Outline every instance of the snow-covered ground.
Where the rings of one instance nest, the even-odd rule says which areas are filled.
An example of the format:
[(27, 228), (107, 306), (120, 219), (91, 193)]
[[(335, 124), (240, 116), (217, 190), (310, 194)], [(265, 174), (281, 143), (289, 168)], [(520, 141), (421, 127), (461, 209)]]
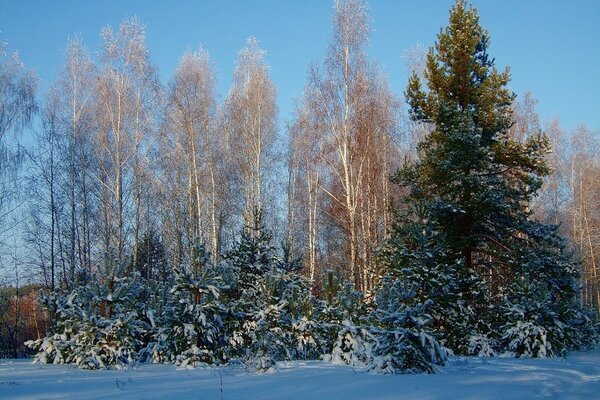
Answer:
[(275, 372), (260, 375), (250, 374), (239, 368), (201, 368), (193, 370), (178, 369), (171, 365), (141, 365), (129, 370), (108, 370), (92, 371), (80, 370), (72, 366), (36, 365), (26, 360), (0, 360), (0, 398), (21, 399), (221, 399), (237, 400), (242, 399), (449, 399), (600, 399), (600, 349), (584, 353), (572, 353), (565, 359), (537, 360), (519, 360), (504, 358), (476, 358), (454, 359), (437, 375), (408, 375), (386, 376), (365, 374), (363, 370), (320, 362), (293, 362), (280, 364)]

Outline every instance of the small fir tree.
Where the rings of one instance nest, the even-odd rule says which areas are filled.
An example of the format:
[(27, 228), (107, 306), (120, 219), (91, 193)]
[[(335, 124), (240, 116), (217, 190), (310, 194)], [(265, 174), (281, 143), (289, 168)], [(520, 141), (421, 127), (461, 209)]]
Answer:
[(38, 351), (33, 361), (43, 363), (73, 363), (84, 369), (113, 368), (121, 368), (126, 367), (137, 361), (140, 353), (146, 346), (153, 334), (153, 310), (140, 300), (147, 297), (147, 288), (138, 273), (128, 277), (113, 277), (104, 285), (100, 285), (96, 278), (66, 294), (53, 293), (44, 298), (45, 305), (57, 318), (56, 325), (52, 333), (42, 339), (27, 342), (28, 346)]
[(309, 318), (312, 307), (312, 300), (306, 280), (294, 272), (299, 268), (298, 264), (279, 257), (272, 243), (271, 233), (264, 227), (262, 212), (255, 211), (252, 225), (245, 228), (239, 240), (229, 252), (223, 257), (226, 268), (231, 271), (226, 282), (228, 287), (224, 292), (226, 297), (227, 311), (225, 323), (229, 341), (229, 357), (243, 359), (249, 367), (258, 370), (267, 370), (274, 366), (276, 361), (290, 359), (301, 354), (311, 353), (313, 340), (309, 337), (305, 328), (310, 324)]
[(206, 257), (204, 270), (183, 269), (176, 272), (176, 282), (170, 292), (169, 304), (165, 318), (165, 326), (162, 333), (168, 349), (169, 361), (174, 361), (176, 365), (185, 367), (211, 364), (224, 361), (223, 349), (225, 344), (225, 335), (223, 323), (221, 316), (225, 308), (220, 301), (220, 293), (223, 287), (220, 277), (216, 276), (208, 264), (208, 257)]
[(372, 352), (372, 359), (368, 368), (370, 372), (392, 374), (415, 373), (425, 372), (430, 373), (436, 372), (438, 366), (443, 366), (447, 356), (447, 351), (436, 339), (431, 328), (434, 319), (429, 312), (434, 302), (430, 299), (420, 302), (417, 298), (418, 286), (405, 282), (387, 275), (382, 281), (376, 297), (376, 306), (369, 316), (372, 326), (371, 330), (375, 340)]
[(363, 365), (368, 362), (369, 356), (370, 343), (368, 330), (363, 326), (367, 312), (362, 292), (356, 290), (351, 282), (341, 281), (338, 275), (331, 271), (326, 271), (324, 275), (324, 282), (323, 286), (326, 298), (320, 301), (316, 317), (317, 322), (316, 329), (316, 334), (324, 360), (342, 364)]

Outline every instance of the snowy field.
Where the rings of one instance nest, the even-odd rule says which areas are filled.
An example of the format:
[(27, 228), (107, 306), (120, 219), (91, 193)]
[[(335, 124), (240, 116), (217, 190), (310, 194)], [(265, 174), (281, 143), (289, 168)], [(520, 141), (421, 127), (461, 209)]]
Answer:
[(276, 372), (258, 375), (250, 374), (239, 368), (208, 368), (192, 370), (178, 369), (171, 365), (141, 365), (129, 370), (92, 371), (80, 370), (72, 366), (36, 365), (26, 360), (0, 360), (0, 398), (7, 399), (222, 399), (236, 400), (243, 399), (484, 399), (600, 399), (600, 349), (585, 353), (573, 353), (565, 359), (539, 360), (519, 360), (503, 358), (476, 358), (454, 359), (437, 375), (408, 375), (388, 376), (366, 375), (363, 370), (317, 362), (280, 363)]

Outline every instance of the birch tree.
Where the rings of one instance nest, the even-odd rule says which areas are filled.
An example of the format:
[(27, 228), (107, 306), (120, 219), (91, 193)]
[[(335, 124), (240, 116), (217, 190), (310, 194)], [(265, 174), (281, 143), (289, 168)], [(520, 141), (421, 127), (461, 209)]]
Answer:
[(322, 232), (328, 251), (327, 264), (344, 265), (347, 277), (360, 289), (370, 290), (377, 276), (372, 257), (373, 251), (385, 233), (387, 222), (388, 202), (391, 195), (388, 179), (394, 167), (390, 160), (397, 159), (394, 136), (397, 130), (397, 102), (388, 87), (387, 81), (367, 59), (366, 52), (369, 30), (367, 6), (363, 1), (347, 0), (334, 3), (333, 34), (322, 71), (315, 67), (311, 68), (307, 87), (294, 126), (298, 137), (294, 142), (299, 148), (295, 153), (304, 155), (306, 189), (308, 196), (308, 260), (310, 271), (314, 271), (317, 223), (323, 221), (330, 233)]
[(18, 51), (10, 54), (8, 50), (8, 43), (5, 41), (0, 44), (0, 141), (2, 141), (7, 133), (12, 132), (17, 133), (23, 128), (28, 125), (37, 109), (35, 98), (38, 85), (38, 79), (33, 71), (26, 69), (24, 65), (20, 60)]
[(266, 52), (261, 49), (256, 38), (252, 37), (247, 40), (245, 47), (240, 51), (234, 72), (233, 83), (224, 106), (225, 127), (227, 136), (228, 152), (231, 156), (239, 177), (239, 187), (242, 194), (242, 211), (245, 223), (251, 222), (253, 209), (263, 209), (266, 198), (265, 187), (269, 178), (268, 172), (273, 164), (274, 143), (276, 137), (278, 109), (276, 103), (276, 88), (269, 75), (269, 67), (265, 59)]
[(570, 207), (570, 221), (571, 239), (574, 245), (574, 249), (582, 264), (583, 302), (600, 311), (600, 273), (599, 269), (600, 239), (600, 214), (596, 206), (600, 201), (600, 162), (596, 150), (600, 144), (597, 132), (592, 131), (584, 125), (580, 125), (572, 136), (572, 153), (570, 161), (570, 175), (569, 184), (572, 197)]
[[(37, 105), (35, 97), (39, 82), (37, 77), (33, 71), (27, 69), (20, 60), (18, 52), (9, 53), (8, 44), (5, 40), (0, 45), (0, 221), (5, 220), (15, 207), (13, 202), (17, 193), (18, 173), (24, 159), (24, 154), (20, 146), (15, 146), (16, 141), (11, 143), (7, 142), (7, 135), (13, 134), (18, 136), (24, 128), (28, 126), (37, 110)], [(4, 229), (0, 229), (0, 234), (6, 233)]]
[(168, 168), (183, 168), (178, 177), (185, 177), (185, 188), (179, 188), (177, 192), (185, 195), (187, 206), (188, 244), (190, 253), (199, 243), (209, 243), (213, 260), (217, 260), (220, 248), (221, 220), (220, 215), (224, 200), (219, 164), (221, 160), (219, 148), (221, 144), (216, 136), (216, 98), (215, 89), (216, 81), (209, 55), (202, 49), (194, 53), (188, 52), (182, 58), (175, 72), (169, 91), (169, 102), (167, 110), (167, 129), (173, 136), (169, 144), (173, 159)]
[[(23, 130), (30, 125), (33, 117), (37, 111), (37, 105), (35, 97), (39, 82), (34, 72), (27, 69), (21, 61), (18, 52), (10, 53), (8, 49), (8, 43), (5, 41), (0, 43), (0, 264), (8, 264), (5, 258), (14, 256), (4, 246), (6, 241), (19, 233), (15, 230), (23, 223), (21, 217), (17, 212), (23, 203), (22, 195), (22, 168), (26, 157), (23, 148), (17, 139)], [(14, 140), (8, 140), (9, 135)]]
[(67, 255), (69, 266), (69, 280), (74, 281), (76, 268), (91, 269), (92, 237), (90, 228), (93, 178), (93, 138), (97, 128), (94, 117), (94, 107), (95, 101), (94, 82), (96, 75), (96, 67), (80, 39), (69, 40), (66, 49), (66, 59), (63, 67), (48, 93), (48, 101), (52, 103), (57, 121), (58, 137), (61, 163), (63, 170), (61, 184), (65, 201), (68, 206), (64, 230), (68, 244)]
[(60, 137), (60, 123), (58, 113), (57, 98), (51, 90), (46, 99), (42, 112), (41, 128), (34, 136), (34, 147), (29, 151), (30, 171), (26, 193), (29, 200), (29, 217), (25, 227), (24, 238), (29, 250), (37, 257), (33, 257), (32, 264), (36, 267), (33, 272), (44, 282), (45, 286), (53, 291), (59, 287), (68, 289), (70, 282), (62, 246), (64, 224), (60, 224), (64, 209), (59, 197), (62, 166), (59, 159)]
[(290, 153), (289, 162), (288, 213), (289, 217), (288, 226), (288, 241), (295, 244), (291, 252), (294, 257), (301, 255), (307, 268), (309, 281), (314, 287), (319, 269), (318, 263), (320, 255), (319, 249), (320, 227), (323, 222), (320, 214), (323, 209), (323, 193), (319, 187), (323, 178), (322, 158), (323, 154), (323, 134), (322, 127), (319, 123), (318, 107), (313, 103), (317, 96), (306, 92), (302, 102), (298, 106), (293, 124), (288, 128)]
[(156, 102), (160, 99), (160, 88), (155, 70), (150, 61), (149, 53), (145, 44), (145, 29), (135, 18), (123, 22), (116, 33), (111, 27), (104, 28), (102, 34), (104, 42), (101, 54), (100, 70), (96, 85), (98, 100), (97, 116), (100, 126), (97, 140), (100, 175), (103, 220), (102, 225), (104, 249), (106, 257), (113, 257), (119, 263), (124, 262), (127, 249), (131, 249), (135, 259), (140, 238), (140, 231), (147, 215), (142, 203), (148, 189), (147, 181), (148, 163), (146, 151), (148, 146), (147, 139), (155, 121)]

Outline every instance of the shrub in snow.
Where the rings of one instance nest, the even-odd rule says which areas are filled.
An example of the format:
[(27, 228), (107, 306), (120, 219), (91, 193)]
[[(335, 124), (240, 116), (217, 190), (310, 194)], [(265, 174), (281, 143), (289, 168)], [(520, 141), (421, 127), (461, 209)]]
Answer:
[(355, 326), (350, 320), (343, 320), (339, 329), (337, 339), (333, 345), (331, 353), (323, 356), (323, 360), (339, 365), (366, 366), (371, 362), (372, 356), (372, 350), (373, 338), (368, 329)]
[(504, 315), (506, 322), (501, 328), (501, 337), (500, 341), (504, 351), (509, 353), (516, 357), (533, 358), (545, 358), (563, 354), (564, 348), (564, 332), (565, 324), (560, 321), (557, 314), (552, 309), (547, 291), (537, 285), (533, 285), (524, 281), (513, 284), (511, 296), (509, 295), (503, 308)]
[(538, 324), (532, 321), (518, 321), (505, 326), (505, 331), (501, 339), (507, 344), (505, 348), (518, 358), (543, 358), (555, 356), (551, 343), (548, 339), (548, 332), (545, 327)]
[(223, 291), (225, 298), (222, 302), (227, 305), (224, 320), (228, 343), (227, 355), (233, 359), (241, 359), (251, 368), (257, 370), (268, 370), (278, 361), (307, 356), (314, 352), (311, 339), (305, 328), (310, 325), (309, 319), (312, 313), (313, 301), (307, 281), (295, 272), (299, 267), (298, 262), (291, 262), (288, 257), (280, 258), (272, 244), (271, 233), (264, 228), (261, 212), (255, 212), (253, 224), (244, 229), (240, 239), (224, 257), (224, 269), (230, 271), (226, 276), (227, 289)]
[(574, 330), (573, 334), (569, 335), (569, 339), (568, 348), (574, 350), (590, 350), (596, 348), (600, 343), (600, 318), (597, 311), (594, 308), (589, 310), (582, 310), (578, 312), (574, 312), (570, 320), (569, 329)]
[(386, 275), (382, 281), (381, 286), (377, 294), (375, 308), (370, 315), (372, 326), (371, 331), (375, 341), (372, 350), (372, 358), (368, 366), (369, 372), (378, 373), (396, 374), (405, 373), (433, 373), (437, 371), (437, 366), (444, 365), (447, 355), (447, 351), (436, 339), (431, 331), (430, 325), (433, 320), (428, 310), (433, 306), (433, 302), (429, 300), (422, 304), (414, 304), (415, 291), (412, 286)]
[(426, 207), (419, 204), (405, 213), (397, 215), (398, 219), (392, 228), (391, 234), (380, 248), (378, 260), (380, 268), (414, 289), (414, 296), (405, 300), (411, 305), (416, 307), (431, 300), (427, 311), (432, 320), (429, 326), (430, 331), (441, 344), (459, 354), (468, 354), (470, 347), (469, 337), (485, 334), (489, 329), (485, 321), (488, 310), (474, 308), (480, 305), (488, 305), (485, 285), (475, 272), (466, 268), (461, 260), (448, 262), (449, 257), (444, 247), (444, 239), (428, 217)]
[(195, 366), (223, 361), (224, 329), (221, 317), (224, 307), (220, 301), (221, 280), (215, 276), (209, 265), (205, 264), (202, 270), (196, 269), (191, 271), (184, 269), (176, 272), (176, 283), (170, 291), (169, 303), (164, 320), (165, 326), (161, 329), (158, 341), (166, 341), (165, 345), (160, 347), (165, 350), (163, 357), (179, 366)]
[(340, 345), (340, 338), (344, 335), (348, 334), (347, 329), (350, 325), (356, 327), (361, 325), (366, 314), (366, 309), (362, 294), (354, 288), (353, 284), (349, 282), (341, 282), (331, 270), (325, 273), (325, 279), (324, 290), (326, 294), (326, 299), (319, 301), (316, 313), (315, 336), (321, 352), (325, 359), (329, 359), (335, 347)]
[(76, 294), (72, 293), (68, 296), (62, 295), (55, 293), (42, 295), (40, 300), (44, 307), (48, 310), (50, 314), (56, 316), (55, 328), (52, 333), (41, 339), (28, 341), (24, 344), (38, 352), (34, 357), (34, 362), (47, 364), (48, 363), (59, 364), (72, 363), (74, 358), (72, 346), (74, 342), (70, 339), (74, 334), (73, 330), (77, 331), (79, 327), (71, 325), (69, 322), (74, 317), (76, 322), (82, 317), (75, 317), (77, 313), (74, 303)]
[(146, 306), (139, 301), (145, 296), (145, 289), (137, 274), (132, 277), (122, 278), (112, 277), (106, 285), (100, 286), (95, 279), (65, 295), (56, 294), (46, 297), (44, 301), (51, 313), (56, 316), (56, 325), (53, 333), (42, 339), (27, 342), (28, 346), (38, 351), (33, 362), (50, 363), (76, 363), (80, 368), (91, 369), (115, 367), (122, 368), (137, 360), (138, 354), (148, 341), (152, 328), (150, 321), (152, 312), (143, 310)]
[(470, 355), (481, 357), (490, 357), (495, 356), (496, 352), (495, 349), (497, 345), (496, 341), (484, 334), (477, 335), (470, 335), (468, 343), (469, 343), (467, 353)]
[(295, 319), (292, 323), (290, 335), (291, 341), (291, 348), (293, 352), (292, 358), (300, 360), (309, 360), (318, 359), (321, 355), (320, 337), (318, 335), (318, 322), (308, 318), (307, 316), (303, 316), (298, 319)]

